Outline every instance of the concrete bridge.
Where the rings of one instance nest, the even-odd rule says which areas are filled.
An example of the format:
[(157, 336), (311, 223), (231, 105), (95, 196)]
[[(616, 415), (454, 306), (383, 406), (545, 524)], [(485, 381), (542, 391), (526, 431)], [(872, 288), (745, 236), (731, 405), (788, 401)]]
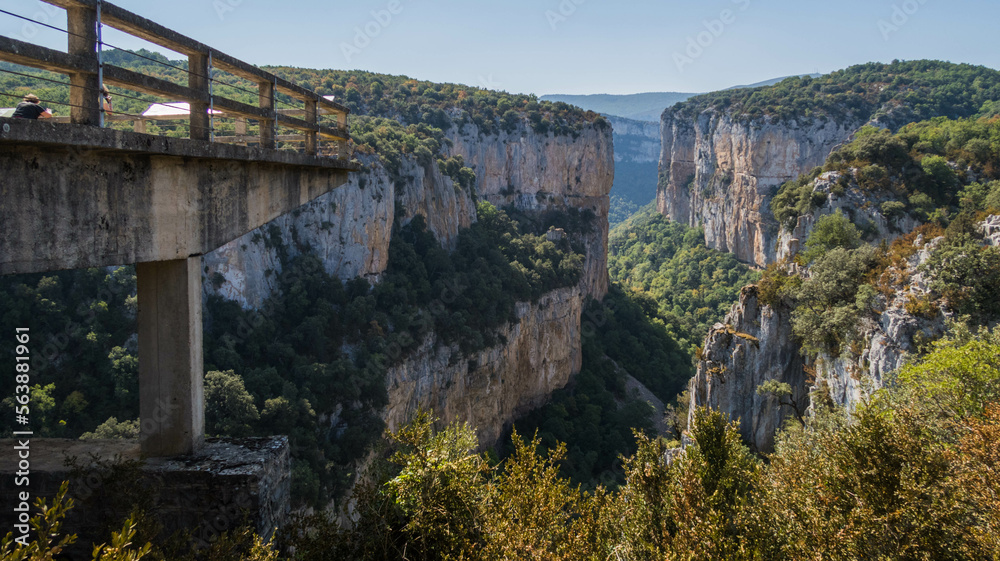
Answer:
[[(0, 36), (0, 60), (69, 75), (70, 123), (0, 118), (0, 275), (135, 263), (138, 278), (141, 451), (146, 458), (192, 454), (202, 446), (204, 435), (201, 293), (201, 255), (343, 184), (358, 166), (350, 161), (346, 107), (118, 7), (99, 0), (45, 0), (66, 10), (68, 46), (66, 53)], [(171, 138), (103, 127), (106, 120), (97, 95), (102, 83), (189, 104), (189, 138)], [(188, 84), (178, 84), (103, 63), (100, 27), (106, 25), (188, 56)], [(258, 104), (252, 105), (214, 95), (213, 79), (217, 71), (257, 84)], [(212, 142), (214, 124), (224, 118), (258, 123), (250, 146)], [(302, 151), (276, 150), (276, 127), (297, 130)], [(280, 93), (302, 105), (297, 110), (276, 110), (275, 99)], [(323, 141), (331, 142), (337, 157), (318, 156)], [(336, 122), (321, 124), (324, 114)]]

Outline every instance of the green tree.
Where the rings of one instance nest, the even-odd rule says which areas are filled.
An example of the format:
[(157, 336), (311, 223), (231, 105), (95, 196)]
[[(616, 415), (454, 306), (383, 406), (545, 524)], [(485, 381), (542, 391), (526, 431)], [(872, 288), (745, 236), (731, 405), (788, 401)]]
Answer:
[(990, 246), (986, 246), (966, 233), (955, 236), (948, 236), (943, 244), (933, 252), (929, 260), (920, 267), (932, 276), (931, 288), (946, 299), (950, 307), (958, 313), (971, 316), (976, 323), (986, 323), (1000, 317), (1000, 300), (996, 296), (1000, 291), (1000, 249)]
[(246, 390), (243, 380), (233, 370), (223, 371), (211, 371), (205, 374), (204, 386), (206, 425), (206, 432), (213, 435), (220, 434), (238, 437), (247, 436), (252, 433), (252, 426), (260, 416), (251, 394)]
[(399, 474), (386, 484), (406, 520), (403, 530), (410, 539), (415, 558), (424, 560), (458, 558), (481, 540), (482, 522), (482, 497), (485, 472), (488, 467), (474, 451), (478, 444), (474, 430), (465, 425), (452, 425), (439, 432), (433, 429), (433, 419), (425, 412), (420, 412), (414, 420), (393, 435), (393, 440), (402, 448), (391, 457), (393, 462), (402, 468)]
[(804, 263), (810, 263), (820, 256), (835, 248), (854, 249), (858, 247), (861, 241), (861, 232), (848, 217), (844, 216), (839, 209), (834, 213), (822, 216), (817, 220), (805, 243), (806, 250), (802, 255)]
[(795, 295), (796, 302), (792, 316), (793, 333), (802, 341), (802, 348), (808, 353), (815, 354), (827, 352), (835, 356), (840, 354), (845, 344), (856, 341), (860, 319), (869, 311), (868, 301), (859, 309), (858, 300), (859, 288), (866, 284), (865, 280), (882, 260), (882, 254), (877, 248), (867, 245), (853, 250), (837, 247), (817, 257), (810, 269), (809, 277), (802, 282)]

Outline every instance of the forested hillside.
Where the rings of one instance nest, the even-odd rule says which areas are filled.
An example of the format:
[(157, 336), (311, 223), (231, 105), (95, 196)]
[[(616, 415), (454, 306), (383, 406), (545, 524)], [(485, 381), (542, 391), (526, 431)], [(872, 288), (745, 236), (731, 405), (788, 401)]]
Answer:
[[(278, 537), (278, 554), (262, 547), (247, 532), (220, 542), (202, 554), (215, 561), (235, 559), (272, 560), (279, 556), (307, 561), (330, 559), (521, 559), (529, 551), (532, 558), (568, 560), (721, 559), (990, 559), (1000, 555), (1000, 506), (994, 491), (1000, 484), (995, 467), (1000, 448), (1000, 362), (1000, 333), (959, 329), (933, 346), (924, 358), (903, 369), (892, 388), (879, 390), (849, 418), (842, 411), (820, 403), (806, 427), (790, 426), (766, 463), (741, 444), (737, 430), (719, 413), (699, 409), (690, 428), (691, 444), (682, 455), (671, 455), (662, 441), (639, 437), (637, 451), (621, 461), (626, 483), (618, 490), (582, 491), (562, 475), (559, 466), (566, 448), (540, 451), (540, 440), (515, 434), (510, 458), (498, 465), (491, 456), (476, 454), (474, 429), (460, 424), (437, 429), (426, 414), (393, 435), (389, 458), (374, 465), (359, 487), (351, 512), (355, 524), (342, 528), (329, 512), (301, 517)], [(122, 552), (137, 550), (124, 539)]]
[(664, 323), (671, 335), (689, 352), (693, 352), (713, 324), (720, 321), (735, 300), (741, 287), (756, 281), (759, 276), (731, 255), (706, 248), (703, 230), (671, 222), (649, 205), (611, 232), (609, 243), (609, 272), (612, 278), (631, 290), (643, 301), (650, 314)]
[(1000, 72), (987, 67), (923, 60), (919, 61), (895, 61), (891, 64), (871, 63), (855, 66), (818, 77), (790, 77), (770, 87), (728, 90), (696, 96), (677, 106), (686, 115), (694, 116), (709, 108), (728, 111), (750, 121), (766, 116), (782, 121), (850, 115), (872, 115), (875, 120), (892, 127), (939, 116), (962, 118), (992, 111), (993, 103), (1000, 99)]

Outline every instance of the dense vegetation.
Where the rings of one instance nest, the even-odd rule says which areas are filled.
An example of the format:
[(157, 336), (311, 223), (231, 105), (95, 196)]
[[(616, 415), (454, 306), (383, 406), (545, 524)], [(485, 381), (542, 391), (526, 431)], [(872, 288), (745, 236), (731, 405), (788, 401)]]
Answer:
[(962, 118), (975, 116), (981, 112), (992, 114), (992, 105), (1000, 99), (1000, 72), (985, 67), (924, 60), (920, 61), (895, 61), (891, 64), (871, 63), (855, 66), (815, 78), (809, 76), (788, 78), (772, 86), (760, 88), (727, 90), (697, 96), (675, 106), (673, 110), (690, 117), (708, 109), (726, 110), (739, 118), (754, 121), (767, 117), (784, 121), (820, 118), (852, 118), (863, 123), (873, 118), (895, 128), (904, 124), (940, 116)]
[(471, 558), (552, 559), (836, 559), (885, 558), (981, 559), (997, 555), (998, 503), (992, 490), (999, 482), (992, 466), (1000, 452), (995, 436), (1000, 427), (996, 400), (1000, 395), (1000, 333), (972, 335), (959, 329), (953, 337), (939, 343), (924, 360), (905, 369), (891, 389), (881, 390), (849, 420), (842, 411), (821, 406), (805, 427), (790, 426), (779, 436), (777, 450), (764, 464), (741, 445), (736, 429), (717, 413), (698, 411), (690, 431), (695, 444), (670, 464), (663, 461), (663, 442), (639, 437), (637, 452), (622, 463), (627, 483), (616, 492), (579, 493), (557, 470), (563, 451), (557, 448), (547, 458), (535, 449), (539, 442), (513, 437), (514, 454), (498, 467), (472, 452), (471, 429), (455, 425), (436, 433), (424, 418), (396, 435), (398, 450), (383, 474), (361, 490), (356, 531), (314, 534), (307, 539), (306, 559), (337, 557), (383, 559), (415, 559)]
[(828, 194), (814, 189), (814, 179), (824, 172), (836, 172), (839, 178), (831, 193), (841, 195), (849, 187), (886, 199), (879, 208), (889, 219), (908, 213), (921, 221), (931, 220), (946, 225), (949, 218), (962, 210), (1000, 209), (1000, 116), (954, 120), (940, 117), (904, 126), (898, 133), (867, 126), (857, 133), (854, 140), (831, 154), (823, 167), (781, 186), (770, 205), (775, 218), (787, 227), (793, 226), (797, 216), (810, 212), (825, 202)]
[[(128, 267), (64, 271), (32, 275), (0, 276), (0, 323), (5, 326), (30, 328), (32, 357), (31, 416), (35, 435), (42, 437), (76, 437), (112, 417), (124, 420), (139, 417), (138, 374), (136, 327), (136, 280), (134, 268)], [(3, 410), (12, 412), (15, 379), (6, 376), (0, 383), (3, 393)], [(16, 341), (11, 337), (0, 341), (0, 355), (14, 356)]]
[[(843, 411), (820, 402), (803, 427), (794, 422), (779, 433), (775, 452), (762, 462), (741, 443), (735, 425), (716, 412), (697, 410), (690, 431), (692, 445), (668, 462), (663, 441), (637, 436), (637, 452), (622, 461), (626, 484), (617, 490), (580, 491), (558, 469), (566, 449), (540, 450), (541, 441), (513, 435), (511, 457), (499, 464), (475, 452), (475, 430), (459, 424), (437, 430), (426, 414), (391, 436), (393, 445), (356, 488), (348, 528), (343, 528), (327, 513), (301, 517), (281, 534), (279, 554), (304, 561), (332, 559), (549, 559), (553, 560), (744, 559), (935, 559), (974, 560), (1000, 557), (1000, 506), (995, 491), (1000, 485), (996, 464), (1000, 457), (1000, 331), (974, 333), (958, 324), (949, 335), (848, 416)], [(206, 553), (214, 560), (275, 558), (246, 534), (240, 547), (220, 547)], [(120, 534), (133, 535), (128, 522)], [(49, 537), (58, 544), (58, 527)]]
[(612, 231), (609, 241), (609, 272), (612, 279), (635, 292), (649, 314), (664, 324), (671, 336), (691, 353), (713, 324), (721, 320), (737, 297), (741, 286), (755, 282), (757, 275), (729, 254), (708, 249), (705, 244), (703, 231), (671, 222), (649, 206)]
[[(244, 310), (234, 302), (211, 296), (206, 305), (205, 355), (208, 433), (238, 436), (288, 434), (294, 449), (295, 498), (317, 504), (343, 488), (350, 465), (382, 433), (377, 411), (385, 402), (385, 369), (404, 357), (430, 334), (468, 353), (497, 343), (496, 328), (513, 319), (515, 301), (530, 301), (555, 288), (578, 283), (584, 258), (565, 241), (557, 245), (540, 235), (522, 231), (504, 212), (480, 202), (478, 221), (461, 233), (454, 253), (444, 251), (419, 216), (395, 232), (390, 248), (389, 263), (382, 282), (372, 288), (364, 278), (345, 283), (325, 272), (320, 261), (305, 248), (293, 258), (276, 228), (256, 241), (277, 248), (282, 264), (277, 280), (278, 291), (258, 311)], [(138, 414), (134, 271), (132, 267), (1, 277), (0, 314), (5, 325), (28, 327), (40, 338), (32, 382), (33, 428), (38, 435), (76, 437), (92, 430), (99, 437), (134, 436)], [(586, 222), (562, 219), (564, 226)], [(14, 405), (11, 398), (5, 399), (5, 409)], [(3, 383), (11, 391), (12, 379)]]

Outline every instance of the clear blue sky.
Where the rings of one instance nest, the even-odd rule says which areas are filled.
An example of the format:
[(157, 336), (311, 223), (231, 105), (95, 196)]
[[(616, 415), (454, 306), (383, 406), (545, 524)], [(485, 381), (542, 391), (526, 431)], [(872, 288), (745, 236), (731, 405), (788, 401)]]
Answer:
[[(930, 58), (1000, 67), (1000, 2), (993, 0), (716, 0), (705, 1), (519, 0), (356, 0), (352, 2), (247, 0), (115, 0), (118, 5), (246, 61), (260, 65), (275, 64), (317, 68), (358, 69), (528, 93), (634, 93), (652, 91), (707, 91), (786, 75), (830, 71), (869, 61)], [(0, 0), (0, 8), (33, 17), (47, 9), (39, 0)], [(0, 34), (25, 39), (25, 23), (0, 13)], [(33, 43), (65, 45), (55, 32), (27, 30)], [(111, 30), (105, 39), (130, 49), (142, 44)], [(49, 22), (65, 26), (61, 10), (54, 10)]]

